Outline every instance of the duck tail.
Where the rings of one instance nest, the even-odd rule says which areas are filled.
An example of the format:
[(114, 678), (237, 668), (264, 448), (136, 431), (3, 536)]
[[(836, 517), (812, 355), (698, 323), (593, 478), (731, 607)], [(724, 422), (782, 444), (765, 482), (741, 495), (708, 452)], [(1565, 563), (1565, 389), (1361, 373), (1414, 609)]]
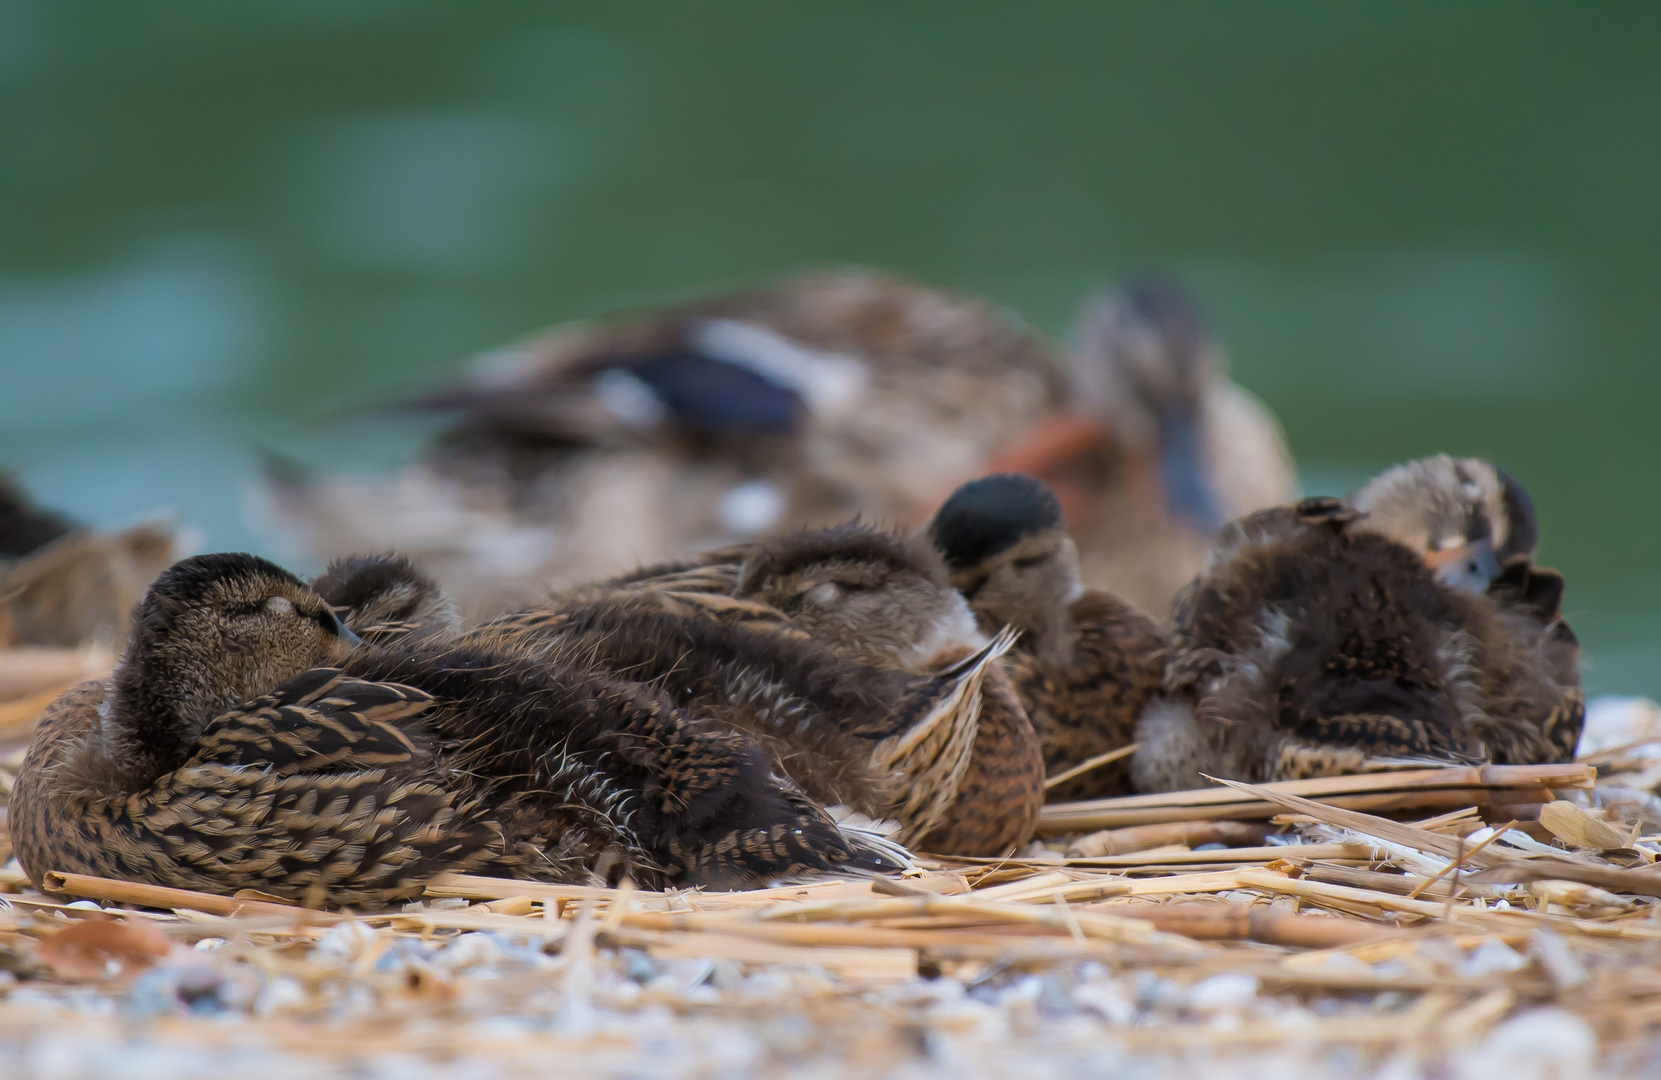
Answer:
[(1007, 626), (980, 650), (928, 677), (902, 705), (896, 734), (877, 744), (872, 756), (873, 764), (896, 779), (893, 815), (902, 825), (899, 840), (911, 845), (933, 832), (942, 822), (968, 770), (979, 725), (982, 689), (989, 670), (1013, 645), (1019, 633)]

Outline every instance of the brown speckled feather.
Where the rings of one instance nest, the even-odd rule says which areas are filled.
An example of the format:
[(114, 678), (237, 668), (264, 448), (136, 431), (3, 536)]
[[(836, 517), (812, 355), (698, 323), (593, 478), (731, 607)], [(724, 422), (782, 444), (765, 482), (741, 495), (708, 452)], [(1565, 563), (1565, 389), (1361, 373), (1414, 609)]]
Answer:
[[(49, 869), (94, 874), (220, 893), (251, 887), (293, 900), (306, 900), (319, 888), (332, 904), (375, 906), (418, 894), (425, 879), (442, 869), (483, 869), (499, 856), (501, 836), (474, 805), (429, 779), (399, 774), (395, 768), (351, 768), (337, 756), (319, 773), (301, 771), (280, 740), (272, 743), (273, 722), (310, 712), (335, 730), (348, 731), (355, 721), (348, 704), (282, 702), (280, 693), (218, 719), (193, 759), (137, 793), (102, 793), (94, 787), (49, 783), (54, 773), (75, 771), (79, 752), (105, 703), (106, 685), (94, 682), (77, 686), (54, 703), (43, 720), (11, 798), (11, 831), (18, 858), (36, 884)], [(287, 767), (267, 770), (254, 760), (263, 741)]]
[[(1068, 611), (1078, 634), (1070, 666), (1048, 666), (1032, 653), (1018, 648), (1006, 661), (1021, 701), (1042, 743), (1046, 772), (1050, 775), (1133, 742), (1136, 719), (1147, 702), (1158, 692), (1163, 674), (1164, 637), (1153, 620), (1109, 594), (1092, 591), (1075, 601)], [(1112, 797), (1131, 792), (1129, 760), (1102, 765), (1048, 790), (1049, 801)]]
[(1316, 499), (1246, 518), (1223, 532), (1210, 569), (1179, 598), (1163, 699), (1152, 706), (1141, 725), (1146, 744), (1135, 765), (1139, 785), (1150, 789), (1196, 786), (1200, 772), (1263, 781), (1349, 772), (1387, 762), (1488, 760), (1515, 763), (1563, 760), (1583, 706), (1576, 672), (1539, 661), (1549, 630), (1524, 606), (1444, 588), (1416, 552), (1380, 535), (1350, 528), (1356, 513), (1338, 500)]

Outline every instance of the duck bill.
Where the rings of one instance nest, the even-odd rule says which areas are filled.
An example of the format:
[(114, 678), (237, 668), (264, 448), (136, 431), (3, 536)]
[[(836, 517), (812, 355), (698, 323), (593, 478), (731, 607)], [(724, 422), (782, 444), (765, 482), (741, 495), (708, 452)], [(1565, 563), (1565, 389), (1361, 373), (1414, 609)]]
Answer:
[(1213, 488), (1204, 459), (1201, 428), (1196, 415), (1183, 412), (1164, 415), (1159, 421), (1159, 479), (1166, 506), (1173, 517), (1207, 533), (1215, 532), (1225, 523), (1219, 500)]
[(337, 662), (344, 660), (355, 648), (363, 643), (361, 638), (341, 621), (338, 616), (331, 612), (334, 619), (337, 640), (332, 651), (332, 659)]
[(1426, 555), (1426, 562), (1440, 583), (1456, 590), (1478, 595), (1485, 593), (1500, 570), (1498, 560), (1490, 540), (1484, 539), (1466, 545), (1431, 552)]

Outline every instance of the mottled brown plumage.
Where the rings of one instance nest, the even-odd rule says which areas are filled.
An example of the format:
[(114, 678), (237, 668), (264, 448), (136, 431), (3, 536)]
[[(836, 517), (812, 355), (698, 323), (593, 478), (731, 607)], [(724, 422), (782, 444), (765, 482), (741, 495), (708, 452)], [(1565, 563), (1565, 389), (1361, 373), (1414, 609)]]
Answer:
[[(1011, 694), (995, 689), (1007, 677), (981, 653), (986, 642), (932, 549), (894, 533), (853, 524), (791, 533), (764, 543), (737, 546), (696, 560), (643, 569), (599, 586), (573, 590), (541, 608), (489, 622), (478, 633), (539, 642), (578, 663), (600, 663), (621, 677), (653, 679), (698, 715), (717, 717), (768, 742), (783, 770), (817, 800), (848, 805), (871, 817), (896, 816), (906, 840), (976, 844), (942, 849), (967, 854), (998, 854), (1030, 836), (1041, 800), (1041, 763), (1030, 723)], [(937, 830), (937, 823), (978, 821), (960, 832)], [(956, 797), (967, 776), (974, 796)], [(945, 665), (974, 656), (960, 671)]]
[[(964, 484), (937, 512), (928, 532), (951, 566), (953, 579), (985, 625), (1011, 625), (1024, 634), (1006, 661), (1015, 689), (1041, 740), (1045, 767), (1050, 775), (1131, 743), (1137, 715), (1161, 685), (1163, 636), (1153, 621), (1113, 595), (1081, 587), (1076, 551), (1062, 524), (1059, 503), (1043, 482), (1029, 476), (1003, 474)], [(1117, 761), (1092, 769), (1049, 790), (1050, 800), (1121, 796), (1129, 790), (1129, 762)]]
[(1358, 526), (1358, 511), (1334, 499), (1308, 499), (1299, 504), (1246, 517), (1222, 532), (1209, 568), (1179, 598), (1162, 696), (1144, 712), (1134, 770), (1138, 786), (1147, 791), (1201, 786), (1204, 774), (1257, 781), (1351, 772), (1393, 763), (1486, 760), (1513, 763), (1566, 760), (1584, 708), (1577, 677), (1543, 669), (1531, 655), (1549, 629), (1521, 605), (1469, 594), (1442, 584), (1418, 552)]
[(845, 863), (854, 853), (823, 811), (769, 776), (766, 755), (754, 742), (686, 716), (660, 694), (508, 649), (491, 651), (434, 640), (357, 648), (338, 670), (318, 667), (352, 640), (324, 600), (281, 569), (250, 556), (203, 556), (174, 566), (147, 595), (131, 644), (109, 685), (86, 684), (60, 699), (40, 729), (10, 803), (18, 858), (35, 880), (50, 869), (122, 876), (220, 893), (250, 887), (300, 900), (318, 889), (335, 904), (375, 905), (418, 892), (425, 878), (441, 869), (471, 869), (557, 880), (591, 880), (594, 864), (611, 855), (639, 879), (727, 886)]

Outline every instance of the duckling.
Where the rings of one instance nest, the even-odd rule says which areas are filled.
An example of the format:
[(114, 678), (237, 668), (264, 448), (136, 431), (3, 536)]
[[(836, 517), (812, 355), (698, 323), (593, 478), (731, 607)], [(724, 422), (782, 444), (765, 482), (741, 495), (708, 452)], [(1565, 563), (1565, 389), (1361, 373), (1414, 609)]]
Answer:
[(1149, 288), (1132, 287), (1126, 300), (1092, 308), (1070, 373), (1053, 346), (994, 305), (870, 272), (850, 271), (794, 277), (772, 285), (562, 329), (480, 359), (473, 376), (412, 403), (458, 417), (425, 457), (390, 478), (314, 478), (286, 470), (270, 477), (276, 524), (301, 531), (306, 549), (322, 557), (390, 545), (417, 555), (445, 580), (471, 618), (535, 603), (540, 587), (565, 588), (714, 547), (851, 518), (919, 524), (947, 492), (1006, 456), (1011, 471), (1040, 471), (1061, 488), (1080, 537), (1086, 579), (1162, 613), (1176, 587), (1201, 566), (1208, 532), (1229, 515), (1286, 501), (1295, 491), (1283, 438), (1265, 408), (1220, 376), (1220, 351)]
[(1179, 596), (1161, 697), (1149, 704), (1139, 721), (1133, 776), (1142, 791), (1202, 787), (1204, 774), (1257, 781), (1351, 772), (1403, 763), (1534, 762), (1568, 760), (1585, 710), (1577, 677), (1543, 669), (1535, 660), (1546, 630), (1531, 612), (1445, 585), (1419, 552), (1364, 526), (1358, 510), (1336, 499), (1319, 498), (1245, 517), (1222, 531), (1209, 567)]
[[(951, 569), (953, 582), (986, 626), (1010, 625), (1023, 635), (1006, 661), (1017, 693), (1041, 740), (1045, 768), (1051, 774), (1131, 744), (1137, 715), (1158, 690), (1163, 670), (1163, 636), (1155, 622), (1111, 594), (1082, 587), (1075, 545), (1067, 533), (1059, 500), (1045, 482), (1023, 474), (997, 474), (964, 484), (938, 509), (926, 532)], [(1049, 789), (1050, 800), (1106, 797), (1128, 793), (1129, 761), (1104, 764)]]
[(417, 893), (432, 872), (470, 869), (555, 880), (588, 880), (602, 856), (617, 855), (639, 880), (729, 885), (848, 862), (856, 853), (824, 811), (769, 775), (762, 749), (738, 736), (689, 719), (659, 695), (509, 651), (457, 647), (435, 639), (381, 648), (360, 645), (323, 598), (274, 564), (244, 554), (185, 559), (158, 579), (141, 606), (127, 650), (109, 683), (84, 683), (58, 699), (38, 730), (12, 794), (12, 837), (19, 860), (37, 884), (48, 869), (103, 874), (221, 893), (249, 887), (297, 900), (321, 888), (333, 903), (378, 906)]
[(1002, 448), (979, 472), (1029, 473), (1047, 481), (1057, 493), (1079, 551), (1081, 576), (1086, 585), (1105, 590), (1163, 621), (1177, 591), (1202, 569), (1213, 533), (1229, 519), (1294, 500), (1299, 489), (1291, 455), (1275, 417), (1262, 402), (1225, 377), (1226, 356), (1192, 297), (1174, 280), (1152, 277), (1129, 280), (1088, 304), (1079, 319), (1068, 364), (1069, 392), (1062, 409), (1046, 417), (1022, 438)]
[(1444, 454), (1400, 464), (1378, 475), (1353, 496), (1351, 504), (1365, 515), (1355, 527), (1378, 532), (1422, 553), (1441, 583), (1476, 594), (1484, 592), (1516, 560), (1531, 561), (1539, 537), (1534, 505), (1526, 490), (1509, 474), (1486, 461), (1474, 458), (1456, 459)]
[(462, 620), (457, 607), (436, 581), (406, 556), (395, 553), (373, 556), (356, 556), (335, 560), (310, 583), (313, 590), (325, 598), (347, 626), (364, 640), (379, 643), (394, 641), (411, 642), (428, 638), (452, 636), (461, 629)]
[(161, 523), (145, 523), (114, 534), (80, 528), (67, 517), (35, 505), (11, 477), (0, 474), (0, 646), (36, 645), (72, 648), (92, 645), (113, 647), (125, 636), (129, 612), (152, 580), (174, 559), (175, 530)]
[[(838, 527), (798, 530), (758, 545), (745, 559), (733, 591), (739, 598), (764, 603), (780, 611), (812, 637), (862, 664), (921, 673), (968, 657), (986, 644), (977, 620), (951, 581), (941, 555), (922, 537), (906, 538), (894, 532), (852, 522)], [(998, 855), (1030, 839), (1043, 801), (1042, 745), (1005, 666), (1010, 657), (987, 669), (976, 714), (962, 717), (974, 723), (970, 760), (939, 828), (919, 843), (929, 851), (977, 855)]]
[[(793, 535), (750, 552), (733, 580), (795, 608), (799, 593), (839, 579), (835, 598), (822, 592), (811, 611), (782, 611), (753, 599), (658, 588), (665, 582), (685, 584), (681, 566), (630, 575), (621, 583), (569, 593), (551, 605), (490, 621), (462, 638), (530, 644), (565, 662), (597, 664), (610, 674), (659, 684), (686, 710), (743, 731), (769, 745), (781, 770), (818, 801), (848, 805), (865, 815), (898, 819), (903, 842), (945, 851), (999, 854), (1030, 836), (1041, 801), (1041, 768), (1030, 723), (1011, 696), (1000, 694), (994, 662), (1009, 646), (1006, 637), (987, 642), (976, 629), (930, 553), (892, 535), (854, 526)], [(918, 601), (918, 610), (898, 612), (889, 601), (909, 594)], [(898, 662), (913, 658), (932, 672), (915, 673)], [(967, 633), (958, 641), (941, 623)], [(694, 566), (700, 586), (713, 581)]]

